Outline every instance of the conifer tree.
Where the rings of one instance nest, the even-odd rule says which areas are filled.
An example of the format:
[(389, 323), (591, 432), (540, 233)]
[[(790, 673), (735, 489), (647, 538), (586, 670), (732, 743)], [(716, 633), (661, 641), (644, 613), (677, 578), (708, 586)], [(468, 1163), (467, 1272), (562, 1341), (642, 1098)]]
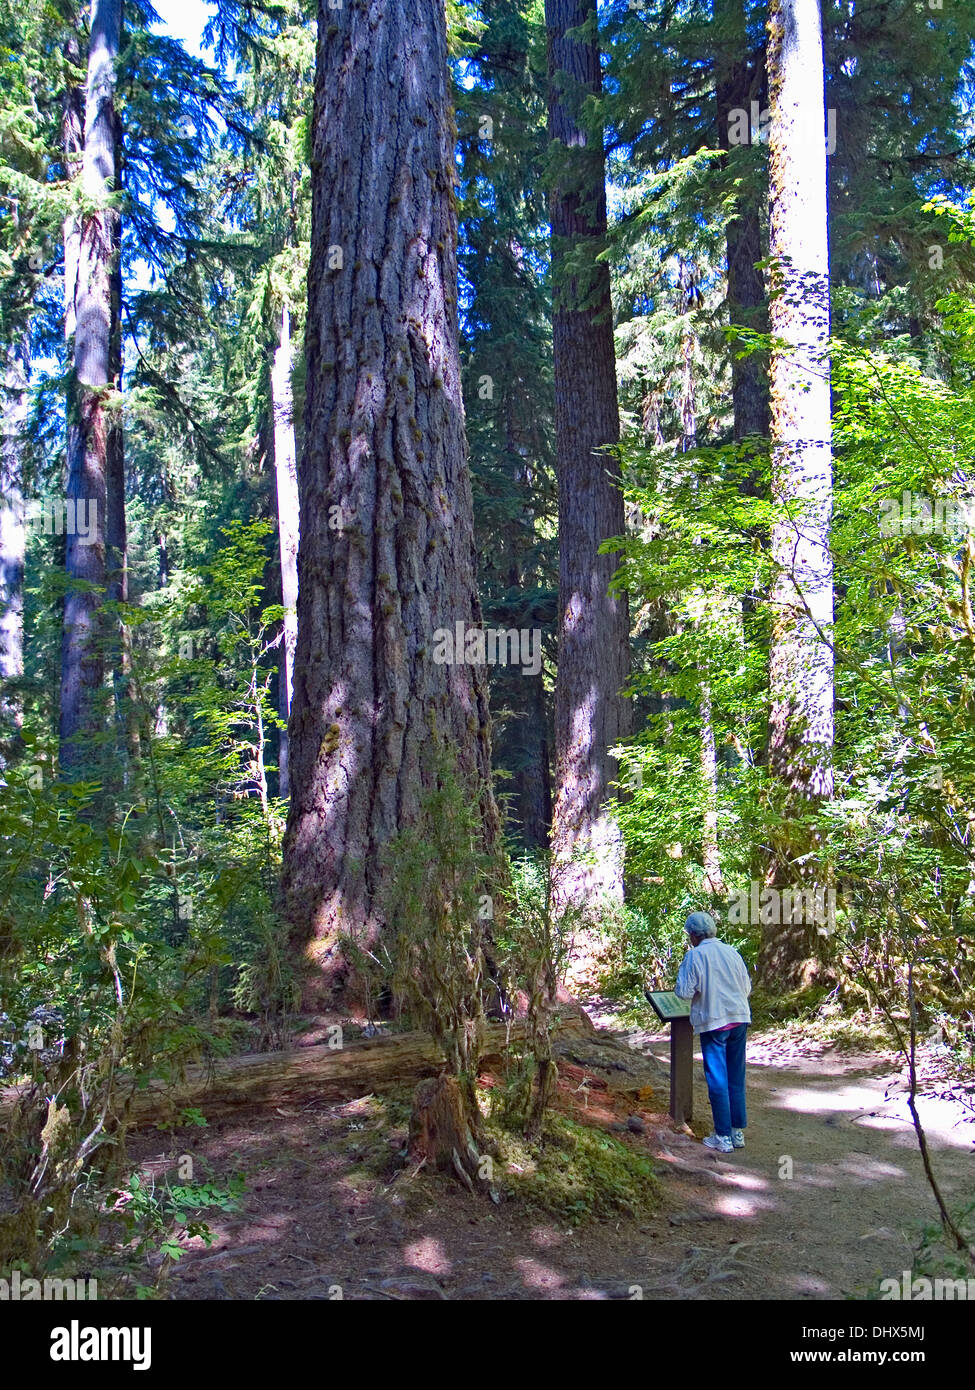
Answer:
[(545, 0), (549, 50), (549, 132), (558, 154), (550, 198), (554, 294), (553, 349), (560, 550), (558, 667), (555, 722), (556, 754), (552, 848), (560, 895), (588, 909), (601, 896), (621, 901), (623, 888), (622, 848), (611, 806), (615, 765), (611, 752), (626, 730), (625, 704), (621, 692), (628, 673), (628, 617), (626, 599), (608, 594), (616, 563), (611, 555), (598, 553), (602, 542), (623, 533), (624, 516), (618, 459), (604, 450), (618, 442), (619, 428), (609, 270), (597, 257), (606, 235), (605, 171), (601, 135), (586, 128), (581, 98), (598, 95), (601, 83), (595, 0)]
[[(771, 119), (769, 141), (771, 258), (773, 279), (771, 384), (773, 495), (783, 514), (774, 522), (771, 543), (776, 576), (772, 592), (769, 771), (777, 821), (769, 879), (776, 888), (821, 875), (808, 825), (809, 813), (833, 791), (833, 580), (830, 535), (832, 488), (830, 381), (826, 349), (829, 332), (829, 283), (826, 173), (826, 128), (819, 0), (771, 0), (768, 60)], [(763, 942), (763, 973), (779, 982), (800, 982), (819, 958), (813, 923), (770, 923)]]
[(444, 15), (421, 0), (394, 0), (377, 11), (332, 10), (321, 0), (312, 147), (312, 217), (306, 357), (305, 445), (299, 469), (300, 511), (298, 638), (291, 724), (291, 802), (284, 852), (284, 882), (290, 920), (318, 970), (309, 984), (312, 998), (347, 983), (340, 935), (355, 931), (361, 940), (380, 930), (384, 851), (401, 830), (417, 822), (425, 790), (435, 785), (443, 754), (450, 753), (467, 794), (481, 798), (484, 847), (496, 849), (500, 827), (490, 785), (490, 739), (483, 643), (475, 581), (472, 512), (458, 352), (454, 139), (449, 99)]
[[(73, 307), (65, 312), (73, 324), (66, 505), (66, 560), (70, 586), (66, 595), (60, 706), (61, 763), (65, 770), (79, 766), (99, 730), (99, 700), (104, 670), (104, 634), (98, 631), (98, 611), (108, 591), (120, 598), (124, 590), (124, 469), (118, 396), (121, 349), (119, 262), (121, 230), (117, 198), (119, 178), (119, 133), (115, 99), (122, 30), (122, 0), (93, 0), (90, 18), (81, 177), (82, 208), (77, 218), (77, 268), (73, 278)], [(66, 255), (74, 257), (74, 244)]]
[[(465, 312), (462, 323), (462, 361), (473, 489), (479, 592), (486, 626), (536, 635), (547, 666), (554, 665), (558, 571), (553, 431), (548, 223), (544, 189), (547, 77), (544, 32), (525, 0), (492, 0), (479, 8), (482, 27), (454, 66), (460, 186), (458, 258)], [(506, 829), (515, 842), (535, 850), (547, 846), (551, 824), (552, 705), (548, 672), (498, 665), (489, 668), (495, 770), (506, 806)]]

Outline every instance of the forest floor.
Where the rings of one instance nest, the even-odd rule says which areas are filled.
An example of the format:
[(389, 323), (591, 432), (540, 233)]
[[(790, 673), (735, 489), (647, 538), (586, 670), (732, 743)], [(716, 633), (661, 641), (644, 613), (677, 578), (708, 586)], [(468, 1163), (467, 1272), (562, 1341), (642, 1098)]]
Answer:
[[(215, 1240), (208, 1248), (195, 1238), (163, 1284), (163, 1296), (178, 1299), (776, 1299), (820, 1300), (871, 1296), (880, 1278), (902, 1278), (923, 1229), (938, 1220), (907, 1109), (905, 1080), (893, 1053), (852, 1054), (778, 1030), (749, 1037), (747, 1148), (730, 1155), (712, 1154), (688, 1131), (678, 1131), (666, 1115), (668, 1034), (623, 1028), (608, 1007), (589, 1011), (601, 1030), (591, 1042), (569, 1043), (562, 1054), (556, 1111), (603, 1131), (651, 1160), (659, 1190), (655, 1209), (644, 1215), (569, 1220), (507, 1195), (498, 1203), (468, 1196), (454, 1180), (403, 1166), (409, 1094), (244, 1111), (209, 1127), (141, 1133), (132, 1151), (147, 1176), (173, 1175), (178, 1153), (193, 1156), (197, 1182), (204, 1172), (217, 1183), (238, 1172), (248, 1183), (238, 1211), (207, 1218)], [(971, 1095), (950, 1086), (929, 1059), (918, 1105), (942, 1189), (954, 1208), (975, 1201), (975, 1115)], [(694, 1131), (708, 1133), (710, 1116), (698, 1053), (695, 1060)]]

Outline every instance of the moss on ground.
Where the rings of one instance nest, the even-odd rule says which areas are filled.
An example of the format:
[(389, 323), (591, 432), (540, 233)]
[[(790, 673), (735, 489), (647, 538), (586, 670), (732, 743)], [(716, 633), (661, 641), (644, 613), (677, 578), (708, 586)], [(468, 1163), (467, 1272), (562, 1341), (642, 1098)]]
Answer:
[(772, 1035), (777, 1034), (787, 1041), (816, 1041), (844, 1051), (869, 1052), (888, 1049), (896, 1044), (888, 1022), (880, 1012), (875, 1010), (846, 1008), (824, 989), (810, 989), (771, 999), (758, 987), (754, 992), (751, 1000), (754, 1030), (762, 1030), (762, 1041), (770, 1041)]
[[(659, 1191), (650, 1160), (632, 1145), (592, 1126), (584, 1125), (556, 1112), (548, 1113), (541, 1142), (529, 1143), (517, 1127), (495, 1115), (485, 1121), (486, 1150), (494, 1156), (494, 1186), (505, 1201), (515, 1201), (575, 1226), (590, 1220), (647, 1216), (658, 1207)], [(409, 1209), (426, 1208), (431, 1199), (431, 1185), (452, 1181), (444, 1175), (404, 1173), (404, 1155), (398, 1141), (406, 1137), (410, 1108), (410, 1093), (406, 1090), (356, 1101), (346, 1108), (344, 1132), (329, 1134), (326, 1147), (349, 1165), (342, 1179), (357, 1191), (396, 1179), (398, 1202)]]
[(520, 1134), (507, 1129), (491, 1128), (500, 1156), (495, 1169), (496, 1181), (512, 1198), (576, 1226), (588, 1220), (645, 1216), (655, 1211), (659, 1203), (659, 1191), (650, 1160), (634, 1148), (602, 1130), (578, 1123), (562, 1114), (549, 1113), (540, 1143), (530, 1143)]

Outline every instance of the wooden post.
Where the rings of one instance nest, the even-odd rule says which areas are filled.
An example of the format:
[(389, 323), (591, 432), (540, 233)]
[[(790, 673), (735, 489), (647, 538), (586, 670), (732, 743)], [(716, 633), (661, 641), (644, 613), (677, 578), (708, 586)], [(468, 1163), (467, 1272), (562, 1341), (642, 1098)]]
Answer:
[(693, 1030), (689, 1018), (679, 1017), (671, 1021), (670, 1058), (670, 1114), (676, 1123), (690, 1123), (693, 1116)]
[(689, 1018), (690, 1002), (679, 997), (672, 991), (653, 991), (645, 989), (645, 996), (659, 1019), (671, 1025), (670, 1046), (671, 1071), (670, 1076), (670, 1116), (678, 1123), (690, 1123), (693, 1111), (693, 1029)]

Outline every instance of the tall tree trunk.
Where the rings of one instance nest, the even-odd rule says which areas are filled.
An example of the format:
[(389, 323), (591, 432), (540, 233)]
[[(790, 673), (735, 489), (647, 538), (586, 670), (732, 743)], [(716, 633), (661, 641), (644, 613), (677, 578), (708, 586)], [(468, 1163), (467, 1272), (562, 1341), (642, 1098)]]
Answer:
[[(509, 833), (522, 845), (534, 852), (548, 848), (552, 821), (551, 770), (551, 713), (546, 695), (544, 670), (535, 675), (495, 668), (491, 683), (495, 766), (510, 773), (506, 822)], [(510, 460), (522, 501), (523, 536), (534, 537), (538, 495), (532, 477), (538, 450), (535, 441), (526, 445), (515, 423), (516, 400), (514, 391), (505, 390), (504, 412), (505, 459)], [(538, 581), (522, 568), (523, 556), (518, 545), (514, 546), (506, 576), (508, 594), (521, 594), (536, 586)], [(523, 270), (523, 250), (512, 238), (507, 248), (513, 264)], [(505, 626), (517, 625), (521, 620), (516, 609), (507, 611), (500, 621)], [(499, 721), (498, 710), (504, 711)]]
[[(755, 264), (763, 259), (760, 219), (754, 208), (743, 209), (729, 224), (726, 233), (729, 321), (733, 326), (746, 327), (760, 333), (768, 331), (765, 289), (762, 273)], [(769, 431), (769, 405), (767, 383), (761, 353), (753, 353), (741, 359), (736, 352), (732, 364), (732, 393), (735, 441), (740, 442), (749, 437), (767, 438)]]
[[(749, 113), (752, 100), (762, 103), (764, 84), (760, 61), (749, 53), (744, 0), (720, 0), (719, 15), (724, 22), (725, 33), (717, 55), (716, 97), (720, 147), (728, 152), (726, 160), (730, 173), (743, 174), (749, 155), (746, 147), (739, 153), (730, 144), (730, 112), (742, 110)], [(727, 297), (729, 324), (767, 333), (768, 329), (764, 277), (757, 265), (763, 258), (759, 201), (756, 196), (738, 192), (734, 202), (734, 213), (726, 227)], [(769, 400), (762, 355), (755, 353), (739, 360), (736, 352), (732, 362), (732, 394), (735, 441), (752, 436), (767, 437), (769, 429)]]
[[(770, 663), (769, 765), (775, 822), (768, 875), (769, 886), (781, 887), (817, 878), (816, 845), (805, 818), (832, 792), (833, 664), (830, 648), (833, 602), (830, 532), (832, 501), (831, 423), (829, 369), (824, 353), (829, 333), (829, 301), (824, 86), (821, 22), (818, 0), (772, 0), (769, 15), (768, 67), (770, 91), (770, 235), (773, 287), (770, 329), (782, 346), (772, 352), (771, 374), (773, 497), (789, 514), (773, 524), (772, 551), (776, 567)], [(760, 963), (764, 979), (782, 985), (801, 985), (814, 973), (821, 949), (814, 923), (770, 924), (764, 934)]]
[(690, 316), (694, 305), (695, 287), (693, 267), (679, 257), (678, 264), (678, 311), (682, 318), (680, 410), (681, 430), (681, 452), (686, 453), (696, 448), (697, 434), (696, 390), (694, 375), (694, 360), (697, 347), (697, 339)]
[[(60, 741), (62, 767), (67, 771), (79, 770), (90, 758), (88, 739), (100, 731), (99, 704), (105, 664), (105, 645), (97, 618), (113, 568), (117, 572), (124, 537), (119, 530), (119, 511), (125, 502), (116, 495), (109, 515), (109, 488), (117, 489), (121, 455), (113, 366), (117, 366), (119, 211), (108, 203), (117, 186), (118, 133), (115, 106), (116, 64), (121, 41), (122, 0), (92, 0), (88, 63), (82, 177), (86, 208), (81, 216), (73, 306), (74, 326), (73, 377), (69, 406), (66, 565), (69, 581), (84, 581), (86, 588), (71, 588), (66, 595), (62, 652)], [(73, 311), (66, 307), (66, 327)]]
[(298, 628), (290, 734), (291, 805), (284, 849), (284, 887), (290, 920), (317, 970), (306, 995), (310, 1001), (342, 986), (347, 972), (339, 937), (353, 930), (361, 940), (383, 928), (379, 904), (384, 848), (400, 829), (415, 823), (442, 747), (450, 749), (462, 779), (481, 796), (485, 845), (496, 848), (501, 830), (490, 784), (490, 737), (485, 666), (474, 642), (452, 652), (456, 624), (478, 625), (480, 617), (475, 581), (472, 506), (459, 372), (453, 122), (448, 97), (444, 8), (424, 0), (388, 0), (382, 7), (334, 9), (320, 0), (312, 163), (313, 195), (308, 321), (305, 443), (299, 471), (300, 513)]
[[(716, 55), (716, 99), (720, 147), (727, 152), (724, 163), (730, 177), (744, 180), (756, 157), (752, 149), (731, 146), (732, 112), (747, 112), (750, 120), (753, 100), (763, 109), (767, 95), (764, 53), (749, 48), (746, 0), (716, 0), (716, 19), (721, 21), (721, 38)], [(733, 215), (726, 226), (727, 304), (729, 324), (766, 334), (769, 329), (764, 273), (757, 264), (764, 259), (759, 189), (734, 191)], [(737, 444), (754, 437), (766, 440), (770, 430), (767, 361), (762, 352), (739, 357), (740, 345), (733, 346), (732, 369), (733, 438)], [(760, 595), (746, 594), (742, 600), (742, 638), (768, 672), (768, 648), (765, 621), (768, 593)], [(745, 496), (757, 497), (765, 494), (758, 468), (750, 465), (740, 481)], [(750, 752), (756, 763), (762, 765), (767, 759), (767, 740), (762, 738)], [(760, 846), (754, 847), (752, 873), (761, 875), (765, 867)], [(755, 539), (765, 547), (770, 539), (765, 528), (755, 528)]]
[[(157, 553), (158, 557), (157, 584), (158, 589), (162, 590), (168, 586), (170, 576), (169, 571), (168, 536), (160, 530), (156, 535)], [(165, 738), (169, 732), (168, 710), (165, 700), (165, 694), (161, 693), (157, 702), (154, 723), (154, 735), (158, 738)]]
[[(62, 115), (62, 141), (65, 179), (74, 182), (82, 177), (84, 142), (84, 89), (79, 79), (83, 63), (78, 34), (81, 30), (81, 15), (73, 4), (65, 16), (65, 22), (76, 32), (69, 32), (63, 50), (65, 81)], [(74, 344), (77, 316), (76, 306), (81, 234), (81, 217), (71, 212), (63, 222), (64, 287), (63, 292), (64, 334), (69, 372), (73, 370)], [(80, 452), (80, 427), (75, 413), (73, 384), (69, 376), (66, 406), (66, 456), (69, 472), (73, 461), (77, 462)], [(65, 650), (62, 644), (62, 678), (61, 707), (63, 712), (65, 697), (63, 689)], [(72, 484), (70, 477), (68, 481), (69, 495)]]
[[(290, 717), (297, 631), (299, 513), (292, 380), (293, 357), (288, 307), (283, 305), (279, 341), (274, 356), (271, 375), (278, 527), (282, 598), (284, 616), (281, 660), (279, 666), (279, 712), (286, 725)], [(279, 753), (279, 795), (285, 799), (289, 796), (288, 733), (286, 728), (281, 731)]]
[[(64, 45), (65, 87), (62, 116), (62, 143), (64, 155), (65, 179), (72, 180), (81, 175), (84, 144), (84, 90), (74, 78), (80, 70), (82, 61), (80, 45), (76, 33), (70, 33)], [(63, 223), (64, 283), (63, 301), (65, 320), (64, 324), (65, 340), (69, 348), (73, 347), (76, 319), (75, 305), (80, 244), (80, 218), (70, 214)], [(80, 17), (75, 8), (66, 17), (66, 22), (80, 29)]]
[[(120, 411), (110, 410), (106, 448), (106, 600), (126, 605), (129, 599), (125, 483), (124, 436)], [(109, 648), (114, 686), (115, 762), (111, 771), (113, 775), (139, 754), (139, 735), (137, 709), (130, 697), (129, 684), (131, 665), (131, 633), (128, 624), (113, 617)], [(121, 249), (121, 218), (115, 216), (113, 230), (113, 260), (111, 277), (109, 383), (119, 398), (122, 385), (122, 340), (121, 317), (122, 290)], [(118, 177), (121, 181), (121, 146), (118, 140), (116, 148)]]
[[(700, 768), (703, 797), (702, 812), (701, 861), (704, 872), (702, 884), (704, 891), (714, 896), (722, 895), (725, 891), (721, 868), (718, 834), (718, 769), (713, 712), (713, 701), (707, 661), (705, 656), (699, 663)], [(682, 336), (682, 368), (680, 397), (681, 451), (687, 453), (697, 447), (697, 421), (694, 361), (697, 340), (690, 317), (694, 305), (695, 287), (693, 268), (681, 259), (679, 266), (679, 311), (685, 321)], [(700, 628), (700, 619), (694, 625)]]
[(522, 728), (520, 736), (519, 763), (514, 779), (515, 799), (515, 813), (522, 841), (534, 849), (544, 849), (548, 845), (552, 814), (549, 713), (547, 708), (543, 675), (525, 677), (527, 708), (520, 721)]
[(23, 676), (23, 589), (25, 549), (25, 528), (23, 455), (28, 404), (28, 383), (26, 349), (25, 344), (12, 344), (7, 347), (0, 406), (0, 565), (0, 737), (6, 738), (21, 722), (21, 701), (5, 687), (7, 682), (15, 682)]
[[(619, 440), (619, 426), (609, 269), (595, 259), (606, 233), (605, 165), (601, 143), (591, 142), (578, 120), (580, 96), (601, 91), (598, 45), (594, 33), (583, 40), (567, 38), (567, 32), (595, 20), (596, 0), (547, 0), (550, 137), (565, 147), (566, 162), (549, 197), (554, 285), (553, 343), (560, 552), (559, 604), (560, 622), (555, 724), (556, 760), (552, 852), (559, 897), (593, 909), (602, 895), (621, 901), (623, 889), (622, 844), (610, 805), (616, 768), (609, 751), (627, 731), (626, 704), (619, 694), (628, 674), (629, 609), (624, 598), (611, 599), (607, 591), (618, 561), (597, 551), (604, 540), (624, 533), (625, 521), (618, 459), (596, 451)], [(565, 273), (566, 260), (581, 253), (587, 258), (584, 270), (570, 276)], [(572, 862), (574, 855), (590, 855), (590, 862)]]
[(702, 669), (699, 700), (701, 728), (701, 766), (704, 803), (702, 822), (702, 847), (703, 889), (714, 897), (724, 896), (726, 889), (722, 872), (718, 830), (718, 765), (714, 725), (712, 692), (705, 665)]

